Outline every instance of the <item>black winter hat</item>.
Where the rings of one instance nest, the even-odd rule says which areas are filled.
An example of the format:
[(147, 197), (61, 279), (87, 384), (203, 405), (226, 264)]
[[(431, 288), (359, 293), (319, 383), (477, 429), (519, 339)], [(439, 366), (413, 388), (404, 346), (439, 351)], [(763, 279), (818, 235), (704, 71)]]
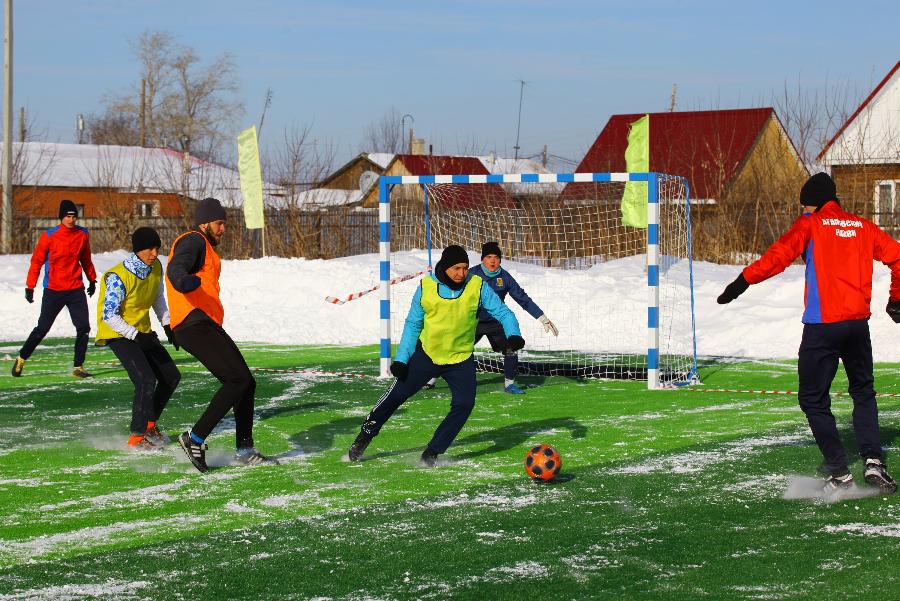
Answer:
[(801, 188), (800, 195), (800, 204), (806, 206), (814, 206), (818, 208), (825, 204), (828, 200), (837, 200), (836, 187), (834, 181), (827, 173), (821, 172), (810, 177)]
[(459, 290), (464, 286), (465, 282), (457, 284), (450, 279), (446, 274), (446, 270), (454, 265), (461, 263), (469, 264), (469, 259), (466, 251), (463, 247), (456, 245), (450, 245), (444, 249), (440, 259), (435, 267), (435, 277), (442, 283), (454, 290)]
[(194, 226), (198, 225), (226, 219), (226, 213), (219, 200), (210, 196), (201, 200), (196, 207), (194, 215)]
[(494, 241), (490, 241), (483, 244), (481, 254), (481, 258), (483, 259), (487, 256), (492, 254), (502, 259), (502, 253), (500, 248), (498, 242)]
[(62, 220), (66, 215), (72, 214), (78, 217), (78, 211), (77, 207), (73, 201), (67, 199), (60, 201), (59, 210), (59, 219)]
[(153, 228), (147, 227), (138, 227), (131, 236), (132, 246), (132, 251), (135, 253), (148, 249), (161, 247), (161, 240), (159, 235)]

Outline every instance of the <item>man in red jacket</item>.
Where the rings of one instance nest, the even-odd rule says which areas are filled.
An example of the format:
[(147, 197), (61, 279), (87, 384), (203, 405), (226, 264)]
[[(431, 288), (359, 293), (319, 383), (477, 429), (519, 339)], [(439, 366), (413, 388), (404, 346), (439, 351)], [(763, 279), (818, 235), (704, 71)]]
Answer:
[(22, 347), (12, 369), (12, 376), (20, 377), (26, 361), (46, 335), (63, 307), (67, 307), (76, 332), (73, 376), (83, 378), (92, 376), (83, 368), (87, 347), (90, 327), (87, 304), (82, 277), (82, 269), (90, 282), (86, 293), (91, 297), (95, 291), (97, 276), (92, 262), (88, 230), (76, 225), (78, 207), (70, 200), (63, 200), (59, 207), (60, 224), (46, 231), (40, 238), (32, 256), (26, 282), (25, 297), (29, 303), (34, 303), (34, 290), (42, 267), (44, 268), (43, 293), (39, 321)]
[(838, 202), (834, 181), (826, 173), (817, 173), (804, 184), (799, 197), (804, 212), (783, 236), (771, 246), (761, 258), (744, 269), (716, 300), (720, 304), (730, 303), (752, 285), (780, 273), (801, 255), (806, 263), (805, 309), (802, 319), (804, 326), (798, 361), (799, 386), (798, 399), (824, 460), (821, 470), (827, 475), (825, 489), (828, 494), (853, 486), (853, 480), (832, 412), (829, 390), (841, 359), (848, 377), (850, 394), (853, 400), (853, 425), (859, 452), (865, 463), (864, 479), (884, 493), (896, 492), (897, 484), (887, 472), (881, 445), (877, 406), (873, 384), (873, 364), (869, 326), (873, 260), (878, 260), (891, 268), (891, 282), (887, 312), (896, 323), (900, 323), (900, 244), (869, 221), (843, 210)]

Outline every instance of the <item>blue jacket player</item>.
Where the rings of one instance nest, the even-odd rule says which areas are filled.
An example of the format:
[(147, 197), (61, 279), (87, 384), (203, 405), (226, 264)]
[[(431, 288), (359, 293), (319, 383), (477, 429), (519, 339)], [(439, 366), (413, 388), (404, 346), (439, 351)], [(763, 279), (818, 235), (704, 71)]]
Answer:
[[(504, 303), (507, 293), (528, 313), (543, 324), (546, 331), (558, 337), (558, 329), (535, 302), (527, 294), (510, 273), (501, 267), (502, 255), (499, 245), (496, 241), (488, 241), (482, 247), (482, 263), (468, 272), (481, 277)], [(525, 394), (515, 383), (518, 367), (518, 351), (510, 349), (500, 323), (482, 308), (478, 314), (478, 323), (475, 335), (475, 342), (486, 336), (493, 350), (504, 355), (505, 391), (512, 394)], [(436, 380), (428, 382), (427, 387), (432, 388)]]
[(413, 298), (395, 359), (390, 368), (396, 378), (363, 422), (361, 430), (349, 450), (350, 461), (358, 461), (371, 441), (400, 405), (425, 385), (432, 378), (443, 377), (452, 392), (450, 410), (435, 432), (422, 454), (422, 462), (433, 467), (438, 456), (446, 451), (464, 425), (474, 407), (476, 388), (476, 376), (473, 352), (479, 312), (484, 311), (498, 323), (510, 348), (518, 349), (524, 346), (516, 317), (481, 278), (468, 271), (468, 255), (461, 246), (451, 245), (444, 250), (433, 274), (423, 278)]

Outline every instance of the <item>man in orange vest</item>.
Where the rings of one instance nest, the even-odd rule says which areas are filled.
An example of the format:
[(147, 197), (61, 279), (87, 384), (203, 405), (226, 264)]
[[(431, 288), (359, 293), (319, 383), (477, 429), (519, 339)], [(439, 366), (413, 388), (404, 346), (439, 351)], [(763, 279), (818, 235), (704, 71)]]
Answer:
[(176, 342), (200, 361), (222, 384), (211, 400), (210, 404), (191, 430), (180, 435), (177, 441), (194, 466), (202, 473), (208, 470), (205, 458), (206, 438), (229, 411), (233, 409), (236, 426), (236, 463), (243, 465), (278, 464), (276, 460), (262, 455), (254, 446), (252, 432), (256, 382), (238, 347), (222, 327), (224, 311), (219, 295), (219, 279), (222, 263), (215, 250), (225, 231), (226, 213), (218, 199), (206, 198), (199, 202), (195, 212), (193, 229), (178, 237), (172, 245), (166, 270), (166, 287), (169, 301), (170, 325)]

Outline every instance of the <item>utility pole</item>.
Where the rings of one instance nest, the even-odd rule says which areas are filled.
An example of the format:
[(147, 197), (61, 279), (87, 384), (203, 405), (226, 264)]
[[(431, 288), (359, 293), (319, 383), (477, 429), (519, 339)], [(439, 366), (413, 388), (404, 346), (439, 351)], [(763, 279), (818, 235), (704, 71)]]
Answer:
[(519, 81), (520, 85), (520, 95), (518, 115), (517, 131), (514, 157), (517, 161), (518, 156), (520, 135), (521, 118), (523, 97), (524, 95), (524, 90), (526, 83), (525, 81), (520, 79)]
[(11, 176), (12, 154), (12, 104), (13, 96), (12, 91), (13, 81), (12, 76), (13, 54), (13, 34), (12, 21), (13, 13), (12, 0), (4, 0), (4, 84), (3, 147), (2, 182), (3, 190), (3, 208), (0, 226), (0, 252), (7, 253), (11, 252), (12, 218), (12, 185)]
[(257, 130), (257, 145), (261, 137), (261, 133), (265, 117), (267, 110), (271, 105), (273, 92), (270, 86), (267, 90), (264, 102), (264, 107), (262, 112), (260, 121), (259, 126)]
[(674, 112), (676, 107), (677, 88), (677, 84), (673, 83), (671, 97), (669, 112)]

